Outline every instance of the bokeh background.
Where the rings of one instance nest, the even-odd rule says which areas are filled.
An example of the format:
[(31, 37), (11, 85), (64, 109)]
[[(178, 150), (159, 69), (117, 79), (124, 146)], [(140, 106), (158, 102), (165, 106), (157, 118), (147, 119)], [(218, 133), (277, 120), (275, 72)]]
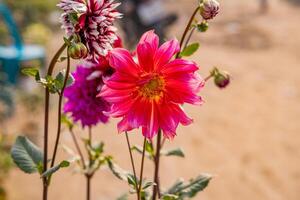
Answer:
[[(178, 177), (188, 179), (204, 172), (214, 174), (214, 179), (206, 190), (194, 199), (220, 200), (300, 200), (300, 105), (300, 78), (300, 0), (268, 0), (268, 7), (262, 7), (259, 0), (248, 1), (244, 0), (219, 0), (221, 4), (221, 11), (217, 18), (211, 22), (208, 32), (195, 34), (191, 41), (200, 41), (201, 49), (190, 58), (194, 60), (201, 66), (201, 75), (206, 77), (213, 66), (217, 66), (230, 72), (232, 76), (232, 83), (225, 91), (215, 87), (213, 82), (209, 82), (201, 94), (206, 103), (200, 107), (185, 107), (190, 116), (194, 118), (195, 123), (188, 127), (180, 127), (176, 138), (172, 141), (167, 142), (167, 146), (172, 147), (180, 146), (185, 150), (186, 158), (163, 158), (161, 166), (161, 179), (164, 187), (171, 185)], [(41, 196), (41, 181), (38, 175), (27, 175), (13, 166), (7, 153), (17, 134), (25, 134), (38, 144), (42, 146), (43, 116), (43, 90), (29, 79), (19, 74), (18, 84), (1, 86), (0, 123), (0, 200), (38, 200)], [(25, 42), (39, 44), (45, 47), (48, 62), (62, 42), (63, 33), (58, 24), (59, 11), (56, 7), (57, 0), (6, 0), (5, 2), (11, 10)], [(85, 199), (85, 178), (69, 169), (60, 171), (53, 179), (50, 191), (50, 199)], [(116, 128), (117, 120), (111, 120), (111, 124), (98, 126), (94, 131), (94, 137), (106, 143), (105, 151), (114, 156), (116, 161), (124, 168), (131, 169), (124, 135), (118, 135)], [(113, 200), (128, 190), (127, 184), (119, 181), (106, 169), (98, 172), (93, 181), (93, 199)], [(175, 13), (178, 17), (176, 23), (166, 28), (166, 38), (176, 37), (180, 38), (184, 28), (198, 0), (164, 0), (163, 3), (167, 13)], [(0, 41), (2, 45), (12, 42), (3, 20), (0, 25)], [(51, 119), (56, 119), (57, 98), (51, 98)], [(67, 130), (63, 130), (62, 143), (72, 147), (71, 138)], [(55, 138), (56, 120), (51, 120), (50, 127), (51, 143)], [(142, 144), (142, 139), (136, 131), (130, 135), (134, 144)], [(152, 178), (152, 163), (147, 162), (146, 176)], [(61, 148), (58, 155), (62, 159), (69, 158)], [(86, 133), (77, 128), (76, 133), (82, 137), (86, 137)], [(24, 63), (23, 67), (37, 65), (37, 63)], [(126, 37), (119, 23), (120, 35)], [(136, 154), (137, 162), (141, 158)], [(0, 78), (5, 79), (3, 72)]]

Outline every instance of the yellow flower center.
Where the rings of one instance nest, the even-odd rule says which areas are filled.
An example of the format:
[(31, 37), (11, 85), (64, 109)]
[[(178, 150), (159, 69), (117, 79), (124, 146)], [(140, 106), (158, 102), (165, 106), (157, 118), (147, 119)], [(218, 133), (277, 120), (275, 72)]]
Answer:
[(141, 85), (138, 90), (139, 94), (144, 97), (150, 100), (152, 100), (159, 101), (163, 94), (165, 87), (165, 81), (162, 76), (157, 75), (153, 75), (155, 76), (148, 77), (143, 80)]

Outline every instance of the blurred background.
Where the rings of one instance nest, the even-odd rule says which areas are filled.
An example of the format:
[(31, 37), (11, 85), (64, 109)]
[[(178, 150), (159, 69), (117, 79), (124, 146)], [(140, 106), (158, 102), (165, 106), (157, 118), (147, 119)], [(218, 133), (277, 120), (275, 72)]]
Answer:
[[(219, 90), (210, 81), (201, 94), (205, 101), (202, 107), (185, 107), (189, 115), (194, 119), (195, 123), (188, 127), (180, 127), (176, 138), (166, 144), (170, 147), (182, 146), (186, 153), (186, 159), (166, 158), (162, 159), (161, 178), (164, 187), (171, 185), (178, 177), (188, 179), (204, 172), (216, 175), (207, 189), (194, 199), (220, 200), (300, 200), (300, 105), (299, 75), (300, 71), (300, 0), (255, 0), (251, 1), (229, 0), (219, 0), (221, 4), (221, 12), (210, 24), (208, 32), (195, 34), (191, 41), (199, 41), (201, 45), (200, 50), (191, 58), (201, 66), (200, 72), (204, 78), (215, 65), (230, 72), (233, 78), (232, 84), (226, 90)], [(0, 71), (0, 200), (38, 200), (41, 196), (41, 181), (38, 175), (33, 176), (27, 175), (14, 167), (9, 156), (9, 149), (17, 134), (24, 134), (41, 146), (43, 127), (43, 90), (31, 80), (21, 75), (19, 68), (30, 66), (40, 66), (43, 70), (62, 42), (63, 33), (58, 20), (60, 13), (56, 6), (58, 0), (2, 0), (0, 10), (0, 58), (1, 62)], [(153, 18), (141, 19), (136, 7), (140, 2), (126, 0), (120, 10), (126, 15), (117, 25), (126, 46), (130, 48), (134, 46), (139, 35), (150, 28), (155, 28), (162, 38), (180, 38), (184, 28), (198, 0), (162, 0), (159, 6), (163, 14), (159, 19)], [(85, 199), (84, 177), (68, 169), (60, 172), (53, 178), (50, 190), (50, 199)], [(131, 169), (124, 136), (117, 134), (116, 126), (117, 120), (111, 120), (111, 124), (98, 126), (93, 137), (106, 142), (106, 152), (114, 156), (116, 161), (124, 168)], [(127, 184), (120, 182), (106, 170), (97, 173), (94, 179), (93, 192), (93, 199), (113, 200), (127, 191)], [(13, 44), (17, 47), (26, 46), (28, 54), (18, 61), (15, 57), (17, 53), (9, 46)], [(56, 119), (57, 98), (53, 97), (51, 103), (51, 119)], [(62, 144), (73, 145), (69, 134), (65, 129), (62, 138)], [(142, 140), (138, 133), (132, 133), (133, 143), (141, 144)], [(148, 162), (146, 176), (152, 177), (152, 163)], [(50, 126), (51, 134), (56, 128), (56, 120), (52, 120)], [(66, 159), (68, 155), (60, 148), (59, 157)], [(84, 138), (87, 133), (78, 129), (77, 134)], [(135, 155), (139, 161), (139, 155)]]

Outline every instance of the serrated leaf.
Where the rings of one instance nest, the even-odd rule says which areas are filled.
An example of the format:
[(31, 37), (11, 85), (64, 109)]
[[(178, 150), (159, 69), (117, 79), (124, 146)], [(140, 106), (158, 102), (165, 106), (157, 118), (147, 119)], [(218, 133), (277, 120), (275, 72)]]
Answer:
[(192, 44), (191, 44), (186, 47), (185, 48), (180, 54), (181, 57), (187, 57), (192, 55), (199, 49), (200, 45), (199, 43), (194, 43)]
[(168, 156), (172, 156), (185, 157), (183, 150), (181, 148), (177, 148), (175, 149), (174, 149), (166, 151), (162, 151), (161, 154), (162, 155)]
[(182, 179), (177, 180), (169, 189), (168, 188), (167, 194), (175, 194), (179, 191), (177, 190), (180, 190), (184, 184), (184, 180)]
[(61, 163), (51, 168), (45, 172), (41, 175), (41, 178), (48, 177), (50, 176), (59, 170), (59, 169), (68, 167), (70, 164), (70, 162), (66, 161), (62, 161)]
[(184, 197), (185, 196), (191, 198), (197, 195), (197, 193), (202, 191), (207, 187), (209, 183), (212, 178), (212, 176), (208, 175), (200, 175), (195, 179), (190, 181), (190, 183), (186, 186), (185, 186), (184, 190), (180, 196)]
[(41, 167), (42, 166), (40, 166), (43, 161), (43, 154), (39, 148), (28, 139), (26, 137), (22, 136), (18, 136), (15, 143), (12, 148), (11, 153), (11, 155), (14, 161), (19, 168), (26, 173), (34, 173), (39, 171)]
[(22, 69), (21, 72), (25, 75), (29, 76), (34, 77), (36, 81), (39, 81), (40, 80), (40, 76), (39, 71), (37, 68), (33, 67), (26, 67)]
[(121, 180), (126, 181), (127, 181), (127, 178), (128, 172), (124, 170), (116, 164), (114, 163), (110, 160), (108, 160), (108, 164), (109, 168), (115, 176)]

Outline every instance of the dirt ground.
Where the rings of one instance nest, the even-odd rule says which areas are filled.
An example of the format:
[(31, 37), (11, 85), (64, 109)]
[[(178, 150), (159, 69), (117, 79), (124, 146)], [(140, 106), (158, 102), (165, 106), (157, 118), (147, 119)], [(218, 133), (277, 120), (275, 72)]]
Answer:
[[(192, 59), (198, 62), (201, 67), (200, 73), (205, 77), (211, 68), (216, 65), (230, 72), (234, 78), (231, 85), (227, 90), (218, 90), (211, 81), (201, 93), (206, 103), (200, 107), (185, 106), (187, 111), (194, 119), (195, 123), (187, 127), (180, 127), (176, 138), (166, 145), (170, 147), (182, 146), (186, 153), (186, 158), (162, 158), (161, 169), (161, 179), (164, 187), (171, 185), (179, 176), (188, 179), (204, 172), (216, 175), (207, 189), (194, 199), (221, 200), (300, 200), (300, 194), (300, 105), (299, 77), (300, 71), (300, 8), (283, 0), (270, 0), (270, 10), (265, 16), (258, 13), (258, 1), (220, 0), (222, 7), (222, 11), (206, 34), (198, 34), (192, 39), (201, 41), (201, 49)], [(84, 199), (85, 193), (85, 180), (80, 175), (72, 173), (71, 169), (61, 170), (53, 179), (50, 194), (50, 199), (61, 200)], [(29, 176), (16, 169), (11, 172), (6, 184), (10, 200), (36, 200), (41, 199), (41, 181), (38, 176)], [(131, 169), (124, 135), (118, 135), (116, 129), (116, 120), (112, 120), (109, 125), (101, 125), (94, 132), (94, 137), (106, 141), (106, 151), (113, 155), (118, 163), (124, 168)], [(121, 182), (112, 176), (106, 169), (97, 173), (94, 179), (93, 192), (93, 199), (104, 200), (112, 200), (119, 196), (127, 190), (127, 184)], [(179, 25), (186, 23), (196, 0), (167, 0), (170, 9), (180, 14)], [(169, 37), (179, 37), (183, 27), (177, 25), (170, 30)], [(62, 138), (62, 143), (72, 146), (71, 139), (68, 133), (64, 132)], [(143, 139), (133, 132), (131, 136), (133, 143), (141, 144)], [(152, 164), (147, 161), (147, 177), (152, 178)], [(54, 50), (59, 45), (57, 39), (54, 38), (50, 48)], [(18, 115), (11, 123), (21, 122), (24, 115)], [(53, 120), (50, 127), (54, 137), (56, 124)], [(60, 150), (59, 157), (64, 160), (68, 157)], [(55, 120), (55, 109), (50, 117)], [(139, 163), (139, 155), (135, 155)], [(83, 138), (87, 133), (82, 133)], [(40, 116), (42, 123), (42, 112)]]

